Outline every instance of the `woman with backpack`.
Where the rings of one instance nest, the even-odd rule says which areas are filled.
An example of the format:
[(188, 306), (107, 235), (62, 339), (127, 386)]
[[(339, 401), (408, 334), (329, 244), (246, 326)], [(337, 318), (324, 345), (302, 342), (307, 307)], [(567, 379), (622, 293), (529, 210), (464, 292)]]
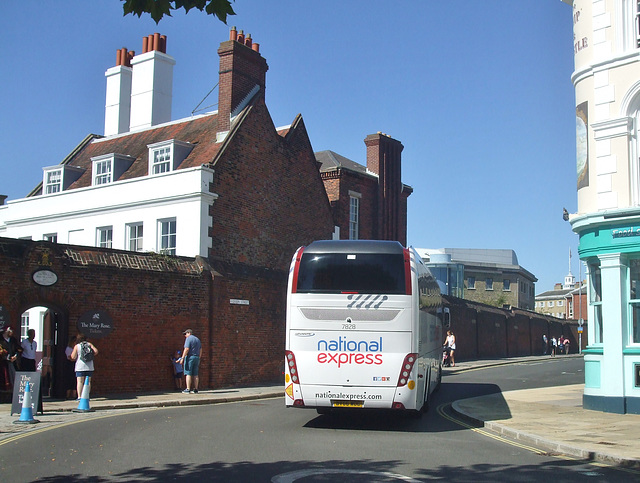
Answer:
[(71, 354), (70, 358), (76, 361), (75, 365), (75, 369), (77, 381), (77, 391), (78, 399), (80, 399), (82, 394), (82, 390), (85, 383), (85, 378), (89, 378), (88, 383), (90, 387), (90, 379), (94, 371), (94, 364), (93, 360), (94, 356), (98, 354), (98, 350), (92, 343), (87, 341), (84, 334), (78, 334), (76, 338), (76, 343)]

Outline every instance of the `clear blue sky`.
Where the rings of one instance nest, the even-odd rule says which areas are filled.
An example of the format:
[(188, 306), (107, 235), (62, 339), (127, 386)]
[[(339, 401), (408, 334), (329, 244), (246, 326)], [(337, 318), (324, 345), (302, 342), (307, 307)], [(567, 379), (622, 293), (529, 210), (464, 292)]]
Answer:
[[(409, 200), (408, 243), (417, 247), (502, 248), (515, 249), (521, 265), (538, 277), (536, 294), (550, 289), (568, 273), (570, 248), (573, 254), (571, 270), (578, 277), (577, 236), (562, 219), (562, 208), (576, 212), (575, 110), (574, 91), (570, 79), (573, 68), (571, 7), (559, 0), (407, 0), (400, 3), (380, 0), (316, 1), (282, 0), (238, 0), (233, 4), (237, 15), (229, 18), (228, 25), (197, 11), (163, 19), (158, 26), (148, 17), (123, 16), (120, 0), (47, 2), (24, 0), (3, 4), (0, 28), (2, 64), (0, 118), (0, 193), (12, 199), (22, 198), (42, 180), (42, 168), (60, 163), (87, 134), (104, 132), (105, 71), (115, 64), (117, 49), (124, 47), (141, 53), (142, 37), (158, 31), (168, 36), (167, 52), (174, 57), (173, 119), (187, 117), (218, 81), (218, 48), (233, 24), (251, 35), (268, 62), (267, 103), (276, 126), (287, 125), (301, 112), (315, 152), (329, 149), (365, 165), (364, 137), (379, 130), (403, 142), (403, 181), (415, 189)], [(205, 104), (218, 102), (216, 90)]]

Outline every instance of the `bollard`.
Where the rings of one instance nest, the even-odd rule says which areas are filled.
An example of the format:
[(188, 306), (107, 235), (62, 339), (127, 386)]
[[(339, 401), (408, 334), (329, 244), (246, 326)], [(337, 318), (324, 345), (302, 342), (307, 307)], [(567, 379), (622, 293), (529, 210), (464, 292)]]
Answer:
[(89, 412), (94, 411), (90, 407), (89, 403), (90, 391), (90, 377), (85, 377), (85, 382), (83, 388), (81, 397), (79, 401), (78, 408), (73, 410), (73, 412)]
[(32, 424), (37, 423), (40, 421), (33, 418), (32, 400), (30, 388), (30, 383), (26, 382), (25, 391), (23, 397), (23, 401), (21, 413), (19, 420), (15, 421), (14, 420), (14, 424)]

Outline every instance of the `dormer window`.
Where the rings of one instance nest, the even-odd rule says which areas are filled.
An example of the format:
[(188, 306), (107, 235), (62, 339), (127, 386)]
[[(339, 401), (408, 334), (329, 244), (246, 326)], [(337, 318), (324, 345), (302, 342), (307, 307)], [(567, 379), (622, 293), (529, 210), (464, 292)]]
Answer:
[(152, 169), (152, 174), (157, 174), (171, 171), (172, 147), (171, 145), (162, 147), (153, 150)]
[(52, 167), (44, 168), (43, 183), (43, 194), (48, 195), (58, 193), (65, 190), (83, 174), (85, 170), (79, 167), (63, 165), (58, 165)]
[(100, 161), (94, 161), (93, 166), (93, 172), (94, 176), (93, 183), (95, 185), (106, 184), (111, 183), (112, 179), (112, 164), (111, 160), (104, 160)]
[(154, 175), (174, 171), (190, 153), (194, 146), (192, 144), (176, 140), (170, 140), (152, 144), (147, 146), (149, 150), (149, 174)]
[(62, 189), (62, 169), (55, 170), (49, 171), (45, 173), (45, 184), (44, 189), (45, 194), (50, 194), (60, 192)]
[(108, 184), (118, 180), (123, 173), (129, 168), (135, 159), (134, 157), (113, 153), (103, 155), (91, 158), (92, 162), (92, 185), (94, 186)]

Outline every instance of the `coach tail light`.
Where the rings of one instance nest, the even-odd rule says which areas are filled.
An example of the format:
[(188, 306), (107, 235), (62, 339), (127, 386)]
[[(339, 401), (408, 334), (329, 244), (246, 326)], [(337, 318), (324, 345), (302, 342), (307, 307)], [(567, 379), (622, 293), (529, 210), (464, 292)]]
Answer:
[(409, 353), (404, 359), (401, 371), (397, 383), (397, 387), (403, 387), (409, 383), (409, 389), (413, 389), (415, 382), (409, 380), (413, 367), (417, 358), (417, 353)]
[(292, 351), (287, 350), (285, 353), (285, 360), (288, 368), (288, 372), (291, 378), (291, 382), (295, 384), (300, 384), (298, 373), (295, 357)]
[[(300, 384), (299, 377), (295, 357), (292, 351), (287, 350), (285, 353), (285, 362), (287, 366), (288, 372), (285, 376), (286, 383), (290, 382), (294, 384)], [(302, 399), (296, 399), (292, 402), (294, 407), (305, 407), (304, 403)], [(289, 386), (286, 393), (293, 399), (293, 387)], [(291, 394), (287, 393), (291, 390)]]

